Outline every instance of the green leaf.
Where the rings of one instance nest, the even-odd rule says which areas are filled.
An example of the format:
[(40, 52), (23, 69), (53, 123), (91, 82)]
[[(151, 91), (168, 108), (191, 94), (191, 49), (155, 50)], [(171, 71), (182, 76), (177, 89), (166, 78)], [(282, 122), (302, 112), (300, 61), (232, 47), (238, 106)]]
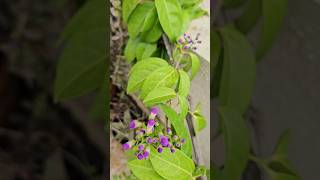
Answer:
[(188, 112), (189, 108), (189, 103), (186, 97), (184, 96), (179, 95), (178, 97), (179, 101), (180, 109), (179, 119), (182, 121), (184, 121)]
[(157, 19), (157, 12), (155, 7), (153, 7), (151, 11), (150, 9), (149, 13), (148, 11), (142, 27), (142, 32), (150, 30), (153, 26)]
[(280, 29), (283, 22), (287, 7), (287, 0), (262, 0), (262, 31), (260, 36), (260, 40), (256, 51), (257, 60), (260, 60), (271, 47)]
[(263, 0), (249, 0), (244, 11), (238, 19), (236, 19), (235, 24), (238, 29), (243, 33), (248, 33), (256, 24), (261, 15), (261, 8), (262, 4), (261, 1)]
[(161, 37), (163, 32), (161, 25), (158, 19), (157, 19), (154, 24), (152, 28), (149, 31), (143, 32), (142, 31), (141, 38), (144, 42), (150, 43), (154, 43), (158, 41)]
[(136, 159), (128, 162), (128, 166), (135, 176), (142, 180), (146, 179), (163, 180), (163, 178), (154, 170), (150, 160), (140, 160)]
[(160, 67), (160, 68), (152, 72), (145, 80), (142, 86), (140, 97), (143, 99), (154, 89), (161, 87), (168, 87), (170, 88), (177, 84), (178, 78), (178, 73), (173, 67), (169, 66), (163, 66), (165, 67)]
[(148, 58), (143, 60), (142, 60), (135, 64), (132, 68), (129, 74), (129, 77), (127, 91), (129, 93), (131, 93), (137, 90), (142, 87), (142, 85), (147, 76), (157, 69), (164, 66), (167, 66), (168, 64), (165, 60), (158, 58)]
[(193, 177), (205, 176), (207, 171), (205, 166), (201, 166), (203, 165), (196, 167), (196, 168), (193, 173)]
[(79, 10), (77, 12), (72, 18), (65, 28), (59, 39), (58, 43), (60, 43), (65, 40), (69, 39), (74, 34), (80, 31), (84, 32), (89, 31), (96, 28), (97, 27), (103, 27), (107, 19), (105, 8), (107, 3), (103, 0), (92, 0), (90, 1), (89, 1)]
[(212, 179), (221, 180), (232, 179), (236, 180), (241, 178), (243, 171), (247, 165), (250, 147), (250, 143), (248, 130), (245, 125), (245, 122), (240, 113), (228, 107), (220, 107), (219, 112), (223, 125), (224, 131), (224, 136), (226, 151), (226, 159), (223, 170), (215, 175)]
[(136, 50), (138, 45), (140, 41), (139, 38), (132, 38), (130, 37), (125, 48), (124, 53), (126, 60), (129, 62), (133, 61), (136, 57)]
[(281, 136), (279, 139), (279, 140), (274, 151), (274, 153), (268, 161), (268, 165), (272, 170), (277, 172), (280, 173), (288, 174), (289, 175), (299, 177), (298, 173), (295, 169), (290, 162), (288, 158), (288, 150), (289, 142), (291, 135), (291, 134), (290, 130), (286, 130)]
[(224, 52), (223, 67), (220, 87), (219, 94), (219, 100), (222, 105), (226, 105), (231, 107), (237, 110), (242, 113), (244, 113), (249, 105), (251, 98), (253, 90), (255, 79), (255, 69), (256, 67), (255, 60), (252, 48), (244, 35), (237, 31), (233, 28), (229, 27), (226, 27), (221, 30), (221, 32), (224, 44)]
[(194, 162), (182, 152), (179, 150), (177, 148), (175, 153), (171, 153), (169, 148), (164, 148), (162, 153), (158, 153), (153, 147), (151, 150), (151, 154), (150, 159), (153, 167), (156, 172), (164, 178), (173, 180), (174, 179), (192, 179), (192, 172), (194, 171), (195, 167)]
[(129, 19), (130, 16), (141, 0), (123, 0), (122, 11), (122, 16), (125, 23), (127, 23)]
[(192, 146), (190, 137), (189, 132), (185, 124), (185, 121), (181, 119), (180, 118), (178, 114), (171, 108), (170, 107), (165, 105), (161, 105), (161, 108), (168, 118), (169, 120), (172, 124), (174, 128), (177, 133), (177, 135), (186, 140), (186, 143), (182, 146), (182, 150), (187, 156), (191, 157), (192, 155)]
[(180, 3), (185, 6), (187, 6), (194, 5), (192, 6), (197, 5), (198, 5), (200, 1), (201, 2), (204, 0), (180, 0)]
[(178, 90), (178, 94), (184, 96), (184, 97), (188, 96), (190, 89), (190, 79), (188, 75), (185, 71), (181, 70), (179, 70), (179, 76), (180, 74), (179, 83)]
[(97, 28), (90, 31), (84, 32), (80, 31), (71, 37), (66, 45), (58, 64), (54, 90), (55, 99), (56, 101), (79, 96), (83, 95), (101, 86), (105, 78), (106, 71), (107, 67), (106, 60), (106, 43), (105, 41), (107, 33), (105, 28)]
[(203, 129), (206, 127), (206, 120), (204, 116), (202, 114), (200, 103), (196, 106), (196, 110), (192, 113), (193, 119), (195, 121), (193, 121), (195, 129), (195, 132), (198, 133)]
[(136, 57), (138, 61), (151, 57), (153, 54), (157, 49), (157, 44), (141, 43), (139, 43), (136, 49)]
[(196, 54), (190, 52), (189, 54), (191, 58), (192, 65), (191, 70), (191, 79), (193, 79), (198, 72), (200, 68), (200, 64), (201, 66), (199, 58)]
[(152, 12), (152, 11), (154, 7), (154, 3), (152, 2), (145, 2), (143, 3), (138, 5), (132, 13), (128, 21), (128, 32), (130, 36), (130, 37), (134, 38), (141, 32), (142, 28), (144, 25), (145, 19), (150, 12)]
[(182, 23), (182, 10), (181, 5), (180, 5), (178, 0), (155, 0), (156, 10), (157, 8), (158, 15), (160, 22), (161, 25), (164, 31), (172, 42), (175, 42), (180, 35), (181, 31)]
[(167, 102), (169, 100), (175, 97), (176, 95), (175, 91), (173, 89), (166, 87), (160, 87), (153, 89), (147, 96), (144, 100), (143, 103), (148, 107), (158, 104)]

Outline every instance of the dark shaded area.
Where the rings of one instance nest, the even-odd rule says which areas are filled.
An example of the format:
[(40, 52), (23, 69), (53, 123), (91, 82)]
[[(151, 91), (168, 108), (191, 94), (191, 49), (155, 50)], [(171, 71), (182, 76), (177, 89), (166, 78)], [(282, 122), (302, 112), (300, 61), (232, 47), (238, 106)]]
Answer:
[(69, 179), (73, 180), (104, 179), (105, 175), (106, 154), (101, 143), (106, 136), (96, 140), (91, 137), (95, 136), (89, 133), (92, 128), (83, 123), (83, 119), (91, 121), (91, 119), (80, 118), (74, 115), (73, 108), (89, 109), (91, 104), (90, 97), (79, 102), (74, 100), (72, 105), (53, 102), (53, 83), (60, 50), (57, 48), (56, 41), (71, 16), (84, 1), (70, 0), (0, 0), (0, 7), (0, 180), (18, 180)]

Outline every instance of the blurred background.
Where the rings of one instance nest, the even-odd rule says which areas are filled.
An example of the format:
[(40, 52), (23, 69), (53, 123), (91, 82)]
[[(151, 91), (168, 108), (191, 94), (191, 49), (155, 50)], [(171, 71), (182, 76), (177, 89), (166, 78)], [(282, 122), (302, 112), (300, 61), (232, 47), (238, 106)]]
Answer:
[(107, 136), (104, 130), (105, 120), (93, 118), (89, 113), (93, 94), (62, 103), (53, 103), (53, 87), (57, 63), (63, 47), (58, 46), (57, 41), (65, 26), (73, 15), (86, 0), (0, 0), (0, 180), (69, 180), (105, 179), (106, 175)]
[[(318, 169), (319, 171), (320, 135), (320, 73), (320, 52), (319, 48), (320, 36), (320, 25), (317, 20), (320, 16), (320, 0), (289, 0), (286, 15), (280, 31), (273, 46), (257, 66), (257, 70), (256, 81), (252, 103), (249, 114), (249, 119), (254, 129), (254, 146), (262, 157), (268, 156), (272, 153), (273, 149), (284, 130), (288, 129), (292, 129), (292, 135), (289, 146), (289, 158), (301, 176), (305, 180), (315, 180), (319, 179)], [(218, 139), (214, 144), (215, 150), (214, 159), (218, 162), (223, 162), (223, 157), (222, 140)], [(257, 42), (260, 28), (255, 28), (249, 35), (250, 42)], [(227, 18), (232, 18), (233, 15), (227, 14)], [(257, 169), (253, 168), (251, 172), (257, 172)], [(264, 179), (269, 179), (264, 176)]]

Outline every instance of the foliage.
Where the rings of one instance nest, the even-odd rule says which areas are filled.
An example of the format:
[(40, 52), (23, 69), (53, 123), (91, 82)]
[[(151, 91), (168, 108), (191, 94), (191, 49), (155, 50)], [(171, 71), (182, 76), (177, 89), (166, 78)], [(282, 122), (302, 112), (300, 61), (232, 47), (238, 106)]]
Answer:
[[(251, 98), (253, 91), (255, 80), (256, 70), (256, 65), (271, 47), (274, 41), (283, 21), (287, 4), (287, 0), (227, 0), (223, 1), (215, 1), (213, 4), (214, 17), (213, 22), (213, 30), (211, 34), (211, 48), (213, 61), (211, 65), (211, 98), (218, 99), (220, 107), (218, 108), (220, 117), (219, 124), (218, 136), (223, 135), (225, 143), (226, 155), (226, 160), (222, 168), (214, 165), (210, 172), (214, 180), (237, 179), (241, 179), (243, 172), (247, 166), (249, 160), (253, 161), (266, 171), (271, 179), (276, 180), (296, 180), (301, 179), (289, 162), (287, 153), (289, 133), (287, 132), (281, 137), (273, 155), (269, 158), (260, 158), (250, 154), (250, 137), (248, 129), (246, 128), (245, 115), (251, 102)], [(246, 36), (254, 27), (260, 25), (261, 31), (259, 35), (259, 40), (256, 46), (252, 46)], [(223, 16), (219, 16), (222, 12), (227, 14), (229, 10), (241, 9), (239, 16), (234, 18), (231, 22)], [(260, 19), (261, 23), (258, 23)]]
[[(188, 113), (190, 113), (188, 98), (191, 81), (200, 69), (200, 58), (191, 50), (195, 49), (196, 40), (194, 40), (188, 35), (184, 33), (193, 19), (203, 16), (207, 13), (199, 7), (199, 0), (163, 0), (145, 1), (123, 0), (123, 9), (123, 20), (128, 25), (129, 39), (125, 48), (124, 55), (127, 61), (133, 65), (129, 75), (127, 90), (128, 93), (137, 93), (139, 97), (147, 107), (156, 106), (160, 107), (173, 128), (173, 132), (184, 140), (181, 150), (177, 149), (173, 152), (166, 148), (160, 151), (151, 146), (151, 155), (149, 159), (145, 158), (141, 160), (134, 159), (129, 162), (129, 167), (136, 176), (141, 179), (184, 179), (193, 179), (199, 176), (207, 174), (205, 170), (196, 168), (197, 165), (192, 161), (192, 144), (188, 128), (186, 126), (186, 118)], [(195, 124), (198, 132), (205, 127), (206, 122), (198, 109), (196, 113)], [(176, 111), (177, 107), (172, 107), (172, 101), (178, 101), (180, 111)], [(142, 158), (138, 150), (137, 159)], [(159, 126), (156, 126), (154, 131), (158, 132)], [(144, 142), (138, 139), (139, 143)]]

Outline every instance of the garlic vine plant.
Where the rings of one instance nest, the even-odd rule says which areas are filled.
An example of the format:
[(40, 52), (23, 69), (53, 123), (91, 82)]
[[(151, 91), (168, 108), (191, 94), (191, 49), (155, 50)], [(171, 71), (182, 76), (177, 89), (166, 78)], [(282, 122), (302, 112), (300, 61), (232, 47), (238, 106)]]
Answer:
[[(141, 100), (145, 106), (151, 108), (151, 112), (147, 121), (142, 121), (132, 120), (129, 128), (135, 131), (135, 137), (123, 145), (124, 149), (135, 156), (129, 160), (129, 166), (134, 175), (140, 179), (194, 179), (205, 174), (205, 169), (192, 161), (192, 142), (188, 128), (186, 126), (186, 117), (189, 112), (192, 115), (195, 129), (199, 131), (205, 127), (205, 121), (199, 108), (194, 112), (190, 111), (188, 99), (191, 80), (195, 77), (200, 67), (200, 60), (197, 54), (192, 51), (196, 49), (197, 43), (201, 43), (198, 35), (194, 39), (185, 33), (191, 21), (207, 14), (200, 6), (201, 0), (156, 0), (152, 1), (130, 0), (124, 0), (122, 6), (122, 17), (128, 28), (129, 39), (125, 48), (124, 53), (125, 59), (134, 65), (129, 74), (127, 93), (138, 93)], [(164, 119), (156, 116), (161, 109), (165, 115)], [(177, 100), (178, 106), (174, 105)]]

